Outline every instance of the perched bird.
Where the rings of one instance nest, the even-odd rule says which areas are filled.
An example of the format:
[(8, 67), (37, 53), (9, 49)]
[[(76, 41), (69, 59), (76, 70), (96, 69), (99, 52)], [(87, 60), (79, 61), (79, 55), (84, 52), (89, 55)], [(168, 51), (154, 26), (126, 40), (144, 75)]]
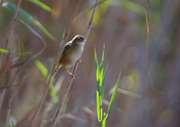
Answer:
[(53, 75), (54, 78), (55, 75), (62, 66), (64, 66), (66, 69), (69, 75), (74, 78), (74, 74), (69, 72), (69, 70), (67, 68), (72, 66), (75, 65), (76, 61), (79, 61), (77, 60), (81, 61), (80, 58), (82, 54), (84, 46), (84, 44), (86, 41), (83, 36), (79, 35), (76, 35), (71, 41), (67, 42), (63, 48), (63, 52), (60, 58), (58, 65), (57, 65)]

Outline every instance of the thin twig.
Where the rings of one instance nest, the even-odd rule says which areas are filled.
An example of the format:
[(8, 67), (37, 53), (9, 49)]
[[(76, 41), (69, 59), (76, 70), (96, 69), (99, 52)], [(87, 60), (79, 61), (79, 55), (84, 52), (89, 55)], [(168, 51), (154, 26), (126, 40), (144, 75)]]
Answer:
[[(56, 114), (51, 125), (51, 127), (55, 127), (57, 120), (58, 117), (62, 110), (62, 108), (66, 99), (72, 84), (73, 80), (74, 79), (70, 77), (65, 89), (65, 90), (59, 104)], [(92, 13), (91, 18), (89, 22), (89, 24), (85, 34), (85, 39), (87, 40), (88, 37), (92, 26), (92, 24), (95, 14), (97, 7), (98, 6), (95, 6)], [(73, 73), (72, 71), (73, 75), (76, 71), (78, 67), (79, 62), (77, 61), (73, 69)], [(100, 0), (96, 0), (96, 5), (99, 1)]]

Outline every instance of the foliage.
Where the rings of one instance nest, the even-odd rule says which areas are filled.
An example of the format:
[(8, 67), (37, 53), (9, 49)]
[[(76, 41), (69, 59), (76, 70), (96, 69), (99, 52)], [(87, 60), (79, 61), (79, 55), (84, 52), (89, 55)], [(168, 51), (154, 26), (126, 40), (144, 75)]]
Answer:
[(108, 109), (107, 113), (105, 113), (103, 114), (102, 102), (103, 102), (105, 88), (106, 82), (107, 71), (108, 65), (106, 66), (105, 73), (103, 73), (104, 67), (103, 68), (104, 62), (104, 58), (105, 44), (103, 47), (103, 50), (101, 62), (100, 67), (99, 65), (97, 56), (95, 47), (94, 49), (94, 53), (95, 63), (96, 73), (97, 89), (96, 94), (97, 110), (97, 114), (100, 127), (105, 127), (111, 110), (114, 102), (117, 90), (118, 85), (119, 83), (119, 79), (121, 74), (120, 72), (119, 77), (115, 86), (114, 91), (111, 98)]

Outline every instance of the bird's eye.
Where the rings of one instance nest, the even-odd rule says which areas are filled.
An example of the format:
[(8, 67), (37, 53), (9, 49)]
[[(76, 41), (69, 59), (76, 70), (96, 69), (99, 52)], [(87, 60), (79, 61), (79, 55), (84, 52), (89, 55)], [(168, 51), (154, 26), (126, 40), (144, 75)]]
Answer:
[(79, 40), (82, 41), (84, 40), (81, 36)]

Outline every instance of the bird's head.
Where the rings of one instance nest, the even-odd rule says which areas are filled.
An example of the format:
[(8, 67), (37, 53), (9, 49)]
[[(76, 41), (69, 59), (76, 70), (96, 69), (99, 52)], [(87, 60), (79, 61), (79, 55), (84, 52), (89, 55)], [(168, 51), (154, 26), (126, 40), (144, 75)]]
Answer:
[(72, 40), (72, 42), (77, 44), (81, 44), (87, 41), (85, 39), (82, 35), (76, 35)]

